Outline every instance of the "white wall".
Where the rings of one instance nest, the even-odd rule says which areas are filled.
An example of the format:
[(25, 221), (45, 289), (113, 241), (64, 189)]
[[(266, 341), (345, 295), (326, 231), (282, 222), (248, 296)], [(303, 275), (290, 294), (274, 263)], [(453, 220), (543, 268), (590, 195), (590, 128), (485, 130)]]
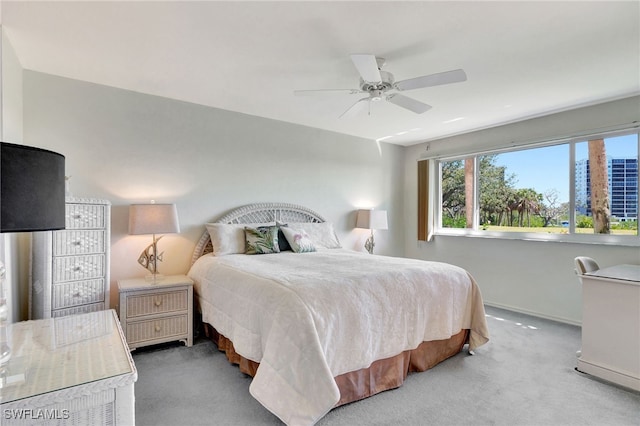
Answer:
[[(640, 250), (636, 247), (550, 242), (542, 242), (447, 236), (435, 236), (433, 241), (426, 243), (417, 243), (417, 203), (415, 197), (407, 196), (405, 200), (405, 255), (412, 258), (446, 261), (466, 268), (477, 280), (486, 303), (572, 323), (580, 323), (582, 318), (582, 301), (581, 288), (574, 272), (573, 261), (576, 256), (583, 255), (595, 258), (602, 267), (623, 263), (640, 264)], [(480, 150), (484, 147), (506, 146), (531, 141), (552, 139), (615, 127), (625, 123), (640, 122), (640, 96), (574, 110), (413, 146), (405, 150), (405, 194), (417, 193), (417, 161), (428, 156), (451, 155)]]
[(1, 92), (2, 96), (2, 138), (3, 142), (21, 143), (23, 131), (22, 78), (22, 68), (11, 43), (2, 29), (1, 56), (2, 88)]
[(640, 99), (636, 97), (404, 148), (381, 143), (381, 150), (371, 141), (182, 102), (26, 71), (24, 75), (24, 142), (63, 153), (67, 158), (67, 175), (72, 175), (71, 190), (75, 195), (106, 198), (112, 201), (112, 307), (116, 304), (116, 279), (146, 274), (135, 260), (149, 241), (145, 236), (127, 236), (128, 204), (153, 200), (178, 203), (182, 233), (165, 237), (160, 243), (167, 260), (161, 267), (162, 273), (182, 273), (187, 270), (193, 247), (203, 229), (203, 223), (215, 219), (235, 207), (254, 202), (279, 201), (305, 205), (318, 211), (334, 224), (345, 247), (360, 248), (368, 233), (354, 229), (356, 207), (371, 206), (389, 210), (390, 230), (377, 232), (377, 253), (451, 262), (469, 270), (478, 282), (487, 303), (573, 323), (581, 322), (581, 289), (573, 270), (573, 258), (579, 254), (594, 257), (604, 266), (620, 263), (640, 263), (638, 248), (611, 246), (437, 236), (431, 243), (416, 243), (416, 161), (426, 153), (448, 155), (484, 146), (555, 138), (640, 120)]
[(129, 204), (150, 201), (177, 203), (181, 229), (180, 235), (167, 235), (160, 241), (160, 249), (165, 251), (165, 262), (160, 265), (160, 273), (187, 273), (194, 246), (203, 231), (205, 222), (212, 221), (232, 209), (249, 203), (277, 201), (303, 205), (317, 211), (334, 224), (344, 247), (360, 249), (367, 236), (366, 230), (355, 230), (355, 209), (362, 207), (383, 208), (389, 211), (390, 230), (377, 232), (376, 252), (380, 254), (401, 255), (404, 249), (403, 216), (403, 148), (387, 144), (378, 145), (371, 141), (286, 123), (29, 71), (24, 71), (24, 142), (61, 153), (66, 156), (66, 174), (72, 176), (70, 182), (71, 191), (75, 196), (105, 198), (112, 201), (111, 306), (117, 305), (117, 279), (145, 275), (146, 271), (136, 261), (152, 237), (127, 235)]

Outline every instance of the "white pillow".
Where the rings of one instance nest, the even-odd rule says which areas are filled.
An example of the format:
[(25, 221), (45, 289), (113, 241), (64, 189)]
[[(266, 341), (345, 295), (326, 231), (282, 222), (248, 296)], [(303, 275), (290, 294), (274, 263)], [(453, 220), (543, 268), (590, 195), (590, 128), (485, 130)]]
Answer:
[(332, 249), (335, 248), (341, 248), (341, 245), (336, 234), (332, 222), (323, 222), (321, 223), (290, 223), (289, 226), (306, 231), (309, 237), (317, 247)]
[(255, 227), (260, 226), (275, 226), (274, 222), (262, 224), (234, 224), (212, 223), (206, 223), (205, 225), (210, 236), (213, 248), (213, 255), (220, 256), (231, 254), (245, 253), (246, 249), (245, 232), (245, 226), (250, 225)]
[(285, 227), (283, 225), (280, 229), (289, 243), (293, 252), (300, 253), (315, 252), (316, 250), (314, 243), (303, 229), (293, 228), (289, 226)]

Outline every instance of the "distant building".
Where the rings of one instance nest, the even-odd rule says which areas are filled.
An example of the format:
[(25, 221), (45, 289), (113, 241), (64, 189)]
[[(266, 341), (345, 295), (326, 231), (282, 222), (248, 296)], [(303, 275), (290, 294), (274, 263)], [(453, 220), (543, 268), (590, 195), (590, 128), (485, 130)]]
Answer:
[[(610, 211), (611, 217), (620, 221), (638, 220), (638, 158), (615, 158), (607, 157), (608, 181), (609, 185)], [(576, 204), (576, 211), (580, 214), (591, 216), (591, 192), (589, 166), (589, 160), (584, 159), (576, 162), (575, 177), (576, 192), (575, 196)]]

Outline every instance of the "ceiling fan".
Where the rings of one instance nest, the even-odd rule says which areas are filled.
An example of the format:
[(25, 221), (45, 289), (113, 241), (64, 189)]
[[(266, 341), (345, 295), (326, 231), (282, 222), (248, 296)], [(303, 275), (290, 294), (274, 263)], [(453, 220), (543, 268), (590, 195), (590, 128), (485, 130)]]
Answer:
[(421, 114), (432, 108), (431, 106), (397, 92), (466, 81), (467, 77), (464, 70), (460, 69), (412, 78), (396, 82), (392, 73), (382, 70), (386, 60), (370, 54), (350, 54), (351, 58), (360, 75), (360, 89), (332, 89), (310, 90), (296, 90), (293, 94), (301, 96), (323, 94), (355, 94), (364, 93), (368, 95), (358, 100), (339, 117), (354, 116), (366, 106), (370, 110), (371, 102), (385, 100), (403, 108), (407, 109), (417, 114)]

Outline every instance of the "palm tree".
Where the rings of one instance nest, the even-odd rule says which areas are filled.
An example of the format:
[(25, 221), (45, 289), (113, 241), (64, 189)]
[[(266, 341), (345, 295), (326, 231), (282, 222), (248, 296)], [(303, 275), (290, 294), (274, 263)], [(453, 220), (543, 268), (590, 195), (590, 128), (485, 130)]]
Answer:
[(531, 225), (530, 221), (531, 213), (537, 214), (539, 212), (540, 200), (540, 195), (533, 189), (530, 188), (526, 189), (519, 189), (517, 192), (517, 203), (516, 207), (518, 212), (518, 227), (524, 227), (524, 218), (526, 215), (527, 221), (527, 226)]
[(610, 234), (610, 219), (609, 198), (608, 183), (607, 162), (605, 145), (603, 139), (597, 139), (588, 141), (590, 178), (591, 184), (591, 208), (593, 220), (594, 233), (599, 234)]
[(475, 203), (473, 202), (474, 198), (475, 186), (475, 168), (474, 164), (475, 162), (473, 157), (465, 159), (464, 168), (465, 192), (465, 202), (466, 210), (465, 208), (466, 226), (468, 228), (473, 228), (474, 209), (473, 207)]

